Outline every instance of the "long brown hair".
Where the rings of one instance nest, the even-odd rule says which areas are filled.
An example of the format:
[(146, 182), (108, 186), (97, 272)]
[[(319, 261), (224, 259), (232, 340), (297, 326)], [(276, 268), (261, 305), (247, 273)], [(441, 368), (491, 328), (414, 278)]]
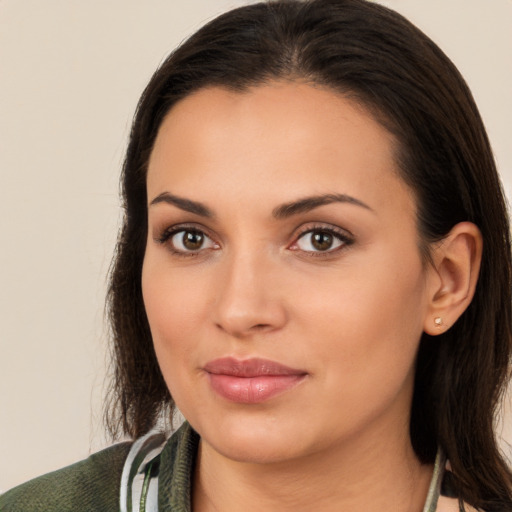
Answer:
[(121, 431), (137, 438), (154, 426), (160, 414), (169, 415), (174, 404), (158, 367), (141, 293), (141, 273), (147, 235), (146, 176), (148, 160), (161, 122), (176, 102), (203, 87), (215, 85), (241, 91), (274, 79), (299, 79), (326, 86), (361, 103), (397, 138), (398, 146), (396, 157), (402, 177), (417, 197), (419, 231), (427, 258), (429, 243), (443, 238), (458, 221), (472, 221), (480, 228), (484, 241), (483, 259), (475, 297), (465, 313), (449, 331), (437, 337), (422, 336), (419, 349), (410, 429), (413, 446), (421, 462), (432, 463), (438, 444), (446, 451), (453, 469), (454, 485), (461, 499), (487, 510), (512, 510), (511, 474), (499, 451), (493, 429), (497, 405), (507, 380), (511, 345), (511, 265), (509, 228), (505, 202), (486, 132), (468, 87), (454, 65), (430, 39), (400, 15), (380, 5), (363, 0), (285, 0), (251, 5), (230, 11), (207, 24), (168, 57), (154, 75), (141, 97), (133, 124), (122, 176), (122, 194), (125, 214), (112, 269), (108, 301), (112, 332), (115, 377), (106, 418), (112, 435)]

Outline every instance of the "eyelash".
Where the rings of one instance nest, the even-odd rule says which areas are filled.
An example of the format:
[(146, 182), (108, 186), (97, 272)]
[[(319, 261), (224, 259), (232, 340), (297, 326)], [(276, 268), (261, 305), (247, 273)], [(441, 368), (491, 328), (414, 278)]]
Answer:
[[(315, 258), (322, 257), (326, 258), (346, 249), (353, 244), (355, 240), (353, 235), (347, 231), (333, 226), (320, 225), (316, 225), (312, 227), (310, 226), (306, 228), (297, 235), (294, 242), (289, 247), (295, 246), (302, 238), (306, 237), (306, 235), (314, 233), (326, 233), (332, 236), (333, 238), (338, 240), (342, 244), (333, 249), (329, 249), (325, 251), (302, 251), (305, 256)], [(301, 250), (299, 249), (290, 249), (293, 250)]]
[(182, 251), (175, 248), (172, 243), (168, 243), (172, 237), (181, 232), (185, 233), (186, 232), (197, 233), (213, 241), (212, 237), (208, 235), (204, 228), (193, 225), (178, 225), (164, 230), (161, 235), (156, 238), (155, 241), (163, 245), (167, 245), (172, 254), (179, 257), (188, 258), (200, 256), (201, 249), (196, 251)]
[[(354, 238), (352, 234), (344, 230), (332, 226), (318, 225), (306, 227), (295, 237), (293, 242), (288, 247), (289, 250), (296, 251), (300, 251), (299, 248), (294, 248), (302, 238), (309, 234), (316, 233), (324, 233), (328, 234), (341, 243), (337, 248), (320, 251), (301, 251), (306, 257), (322, 257), (326, 258), (347, 248), (355, 242)], [(168, 243), (172, 237), (181, 232), (187, 232), (198, 233), (211, 240), (218, 245), (208, 233), (202, 227), (198, 227), (194, 225), (178, 225), (164, 230), (155, 240), (157, 242), (163, 245), (167, 244), (173, 255), (185, 258), (198, 257), (203, 249), (195, 251), (184, 251), (176, 249), (172, 243)]]

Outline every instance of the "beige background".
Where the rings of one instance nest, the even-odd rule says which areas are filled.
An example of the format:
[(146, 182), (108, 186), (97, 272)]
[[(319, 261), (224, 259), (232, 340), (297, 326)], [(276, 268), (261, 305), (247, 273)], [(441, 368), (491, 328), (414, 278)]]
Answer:
[[(117, 181), (129, 125), (139, 94), (159, 62), (180, 41), (214, 15), (246, 1), (221, 0), (0, 0), (0, 328), (0, 491), (32, 477), (70, 463), (105, 445), (101, 423), (101, 396), (105, 370), (105, 337), (103, 316), (105, 281), (118, 225)], [(512, 190), (512, 160), (510, 119), (512, 115), (512, 0), (387, 0), (382, 2), (405, 14), (431, 36), (455, 61), (471, 86), (487, 126), (509, 197)], [(505, 426), (505, 438), (512, 439), (512, 416)]]

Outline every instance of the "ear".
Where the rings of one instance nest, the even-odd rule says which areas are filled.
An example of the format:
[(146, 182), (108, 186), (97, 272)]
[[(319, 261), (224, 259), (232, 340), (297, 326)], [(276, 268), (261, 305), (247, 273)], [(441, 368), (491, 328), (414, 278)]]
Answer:
[(463, 222), (454, 226), (447, 236), (433, 247), (431, 268), (429, 269), (428, 286), (429, 301), (427, 313), (424, 322), (424, 332), (430, 335), (442, 334), (451, 327), (467, 308), (473, 298), (477, 283), (482, 255), (482, 236), (477, 226), (469, 222)]

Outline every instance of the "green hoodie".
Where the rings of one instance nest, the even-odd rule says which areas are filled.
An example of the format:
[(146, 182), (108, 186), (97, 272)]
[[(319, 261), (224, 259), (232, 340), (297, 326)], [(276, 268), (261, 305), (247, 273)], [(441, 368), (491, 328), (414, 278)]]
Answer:
[[(191, 493), (193, 473), (199, 442), (199, 435), (186, 422), (166, 441), (159, 435), (142, 438), (135, 443), (122, 443), (101, 451), (78, 463), (40, 477), (12, 489), (0, 497), (0, 512), (105, 512), (145, 510), (145, 506), (138, 507), (151, 493), (145, 491), (155, 482), (154, 504), (149, 509), (161, 512), (191, 512)], [(436, 462), (424, 512), (436, 512), (446, 461), (440, 451)], [(133, 509), (130, 501), (132, 496), (137, 496)], [(123, 506), (121, 506), (122, 486), (124, 490)], [(453, 500), (452, 508), (456, 506), (457, 500)]]
[[(120, 510), (120, 496), (121, 478), (124, 464), (131, 447), (131, 443), (118, 444), (92, 455), (85, 460), (62, 469), (42, 476), (14, 488), (0, 496), (0, 512), (114, 512)], [(158, 509), (162, 512), (190, 512), (190, 495), (192, 472), (198, 444), (198, 436), (186, 422), (166, 443), (160, 455), (160, 473), (158, 479)]]

